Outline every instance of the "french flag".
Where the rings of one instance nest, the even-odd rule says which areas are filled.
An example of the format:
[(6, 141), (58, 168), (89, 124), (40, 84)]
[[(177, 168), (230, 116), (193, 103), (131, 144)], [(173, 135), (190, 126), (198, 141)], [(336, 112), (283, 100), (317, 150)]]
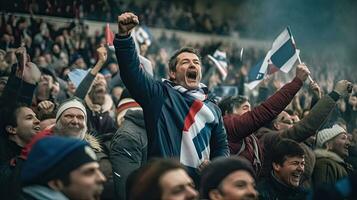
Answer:
[(244, 84), (250, 89), (255, 88), (266, 76), (274, 73), (279, 70), (288, 73), (292, 68), (299, 56), (300, 50), (296, 48), (296, 45), (293, 36), (289, 27), (283, 30), (279, 35), (274, 41), (271, 48), (267, 53), (264, 59), (261, 59), (255, 66), (250, 69), (248, 76), (248, 83)]
[(223, 82), (226, 78), (228, 74), (228, 62), (226, 52), (220, 51), (221, 50), (216, 50), (213, 55), (214, 56), (208, 55), (208, 57), (214, 64), (214, 65), (218, 70), (222, 77)]

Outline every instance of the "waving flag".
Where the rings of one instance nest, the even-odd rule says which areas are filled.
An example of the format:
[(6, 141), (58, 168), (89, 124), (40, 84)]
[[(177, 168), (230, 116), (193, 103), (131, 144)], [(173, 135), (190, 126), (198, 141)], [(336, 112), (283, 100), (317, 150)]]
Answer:
[(295, 42), (290, 30), (288, 26), (274, 41), (271, 48), (267, 53), (264, 59), (262, 59), (253, 67), (251, 69), (248, 75), (248, 83), (244, 85), (246, 85), (249, 89), (253, 89), (255, 87), (264, 79), (266, 75), (272, 74), (279, 70), (288, 73), (292, 68), (294, 64), (298, 58), (300, 50), (296, 48)]
[(251, 68), (248, 74), (248, 83), (247, 83), (244, 85), (250, 89), (250, 90), (256, 87), (264, 78), (267, 72), (269, 65), (270, 52), (269, 50), (264, 59), (261, 59), (255, 66)]
[(136, 49), (139, 54), (140, 54), (140, 45), (145, 44), (148, 46), (150, 46), (152, 42), (152, 36), (148, 28), (146, 27), (137, 27), (132, 33), (132, 35), (134, 39)]
[(106, 24), (105, 32), (105, 36), (106, 42), (109, 48), (113, 50), (114, 50), (113, 39), (114, 41), (114, 34), (110, 29), (109, 23)]
[(225, 80), (228, 74), (228, 62), (226, 52), (220, 51), (221, 50), (216, 50), (213, 55), (214, 56), (208, 55), (208, 58), (213, 62), (215, 67), (217, 68), (219, 72), (222, 76), (222, 80)]
[(272, 45), (271, 51), (271, 55), (270, 59), (272, 66), (270, 67), (274, 67), (286, 73), (288, 73), (292, 68), (297, 59), (300, 52), (300, 50), (296, 49), (296, 47), (294, 39), (291, 33), (291, 31), (289, 27), (287, 27), (274, 41)]
[(68, 76), (70, 80), (75, 86), (77, 88), (81, 82), (89, 72), (90, 70), (91, 69), (86, 70), (80, 69), (76, 69), (72, 70), (72, 71), (68, 73)]

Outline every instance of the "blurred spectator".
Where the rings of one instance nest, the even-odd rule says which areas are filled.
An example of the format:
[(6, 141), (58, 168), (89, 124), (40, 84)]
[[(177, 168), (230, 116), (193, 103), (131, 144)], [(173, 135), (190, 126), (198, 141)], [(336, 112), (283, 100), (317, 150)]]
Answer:
[(317, 145), (318, 149), (315, 150), (316, 156), (316, 163), (313, 174), (313, 183), (315, 186), (328, 185), (332, 186), (334, 184), (339, 180), (346, 177), (351, 173), (353, 169), (351, 165), (345, 161), (349, 154), (348, 150), (350, 145), (349, 139), (345, 129), (338, 125), (335, 125), (330, 128), (327, 128), (320, 131), (317, 136)]
[(103, 191), (103, 184), (106, 180), (99, 168), (95, 153), (93, 151), (86, 142), (76, 139), (75, 139), (54, 136), (41, 139), (34, 146), (30, 153), (28, 158), (23, 167), (21, 177), (23, 185), (22, 194), (24, 199), (98, 199)]
[(198, 199), (198, 193), (195, 188), (194, 182), (188, 175), (184, 168), (178, 161), (166, 159), (158, 159), (154, 160), (135, 173), (134, 179), (132, 185), (129, 186), (130, 195), (126, 198), (132, 200), (140, 200), (144, 199), (148, 200), (167, 199), (171, 199), (175, 198), (182, 199), (193, 200)]
[(227, 200), (232, 199), (239, 200), (243, 200), (247, 199), (256, 200), (258, 199), (258, 193), (255, 188), (255, 174), (252, 167), (250, 163), (244, 159), (230, 157), (232, 158), (220, 158), (213, 161), (202, 173), (201, 183), (200, 190), (200, 194), (202, 199), (218, 200)]

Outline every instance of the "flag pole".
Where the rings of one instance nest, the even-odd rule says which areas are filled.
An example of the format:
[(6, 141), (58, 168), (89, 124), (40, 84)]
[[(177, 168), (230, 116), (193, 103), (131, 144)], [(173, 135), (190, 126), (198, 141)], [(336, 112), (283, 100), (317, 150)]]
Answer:
[[(290, 36), (292, 40), (292, 42), (296, 50), (296, 44), (292, 34), (289, 26), (288, 25), (287, 29)], [(297, 57), (299, 64), (303, 64), (302, 63), (299, 53), (297, 53)], [(308, 78), (310, 82), (314, 82), (310, 75), (308, 75)]]
[[(301, 59), (298, 53), (297, 56), (297, 57), (299, 64), (303, 64), (302, 63)], [(309, 75), (308, 74), (308, 78), (311, 83), (314, 82), (311, 76)]]

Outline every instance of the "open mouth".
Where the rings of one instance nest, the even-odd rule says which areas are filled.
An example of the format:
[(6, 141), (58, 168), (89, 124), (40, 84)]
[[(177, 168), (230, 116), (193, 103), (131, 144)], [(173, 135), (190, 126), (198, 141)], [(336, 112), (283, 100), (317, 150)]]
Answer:
[(292, 177), (296, 179), (300, 179), (301, 175), (301, 173), (294, 173), (293, 172)]
[(189, 80), (196, 80), (197, 78), (198, 73), (195, 71), (187, 71), (186, 75)]
[(36, 131), (40, 131), (41, 130), (40, 126), (35, 126), (37, 127), (34, 127), (35, 132)]

